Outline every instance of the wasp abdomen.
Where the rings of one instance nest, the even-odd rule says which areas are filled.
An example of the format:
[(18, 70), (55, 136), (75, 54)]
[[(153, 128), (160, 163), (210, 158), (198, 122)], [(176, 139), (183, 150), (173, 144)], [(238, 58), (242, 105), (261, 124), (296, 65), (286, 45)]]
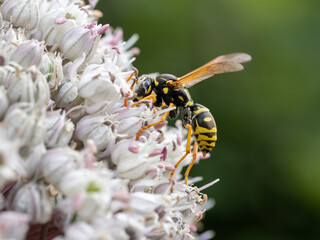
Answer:
[(192, 119), (192, 123), (191, 124), (192, 126), (195, 139), (197, 141), (198, 145), (204, 156), (209, 152), (210, 152), (215, 145), (215, 143), (217, 139), (217, 131), (215, 122), (213, 117), (209, 110), (205, 107), (199, 104), (196, 104), (191, 107), (191, 110), (194, 115)]

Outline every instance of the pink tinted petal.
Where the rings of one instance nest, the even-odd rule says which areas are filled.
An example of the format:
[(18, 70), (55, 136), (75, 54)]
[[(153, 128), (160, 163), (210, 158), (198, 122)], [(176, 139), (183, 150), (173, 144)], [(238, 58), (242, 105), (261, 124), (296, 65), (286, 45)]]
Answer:
[(98, 30), (98, 34), (101, 35), (104, 33), (105, 33), (105, 32), (109, 27), (111, 25), (107, 24), (103, 26)]
[(68, 20), (64, 17), (57, 17), (54, 21), (54, 23), (60, 25), (66, 22)]
[(133, 142), (131, 143), (130, 143), (129, 147), (129, 151), (136, 154), (139, 153), (139, 145), (137, 143)]

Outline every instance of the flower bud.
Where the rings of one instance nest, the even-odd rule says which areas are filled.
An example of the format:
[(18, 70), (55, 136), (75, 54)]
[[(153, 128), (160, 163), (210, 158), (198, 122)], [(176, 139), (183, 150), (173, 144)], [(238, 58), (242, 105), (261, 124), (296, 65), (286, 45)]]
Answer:
[(16, 29), (13, 28), (11, 24), (9, 28), (6, 32), (5, 30), (5, 33), (1, 35), (1, 40), (3, 40), (9, 42), (15, 42), (16, 44), (18, 37), (17, 39), (17, 34), (18, 34)]
[(45, 223), (51, 218), (52, 209), (49, 196), (45, 186), (38, 183), (32, 182), (23, 185), (22, 184), (18, 184), (11, 188), (9, 192), (7, 201), (8, 205), (8, 209), (13, 210), (19, 212), (26, 213), (30, 218), (30, 223)]
[(2, 190), (2, 187), (10, 181), (15, 181), (26, 176), (26, 172), (24, 168), (23, 168), (21, 156), (20, 158), (19, 153), (19, 146), (18, 142), (14, 142), (9, 140), (6, 135), (6, 131), (5, 133), (0, 127), (0, 181), (0, 187)]
[(59, 47), (64, 56), (65, 57), (72, 61), (76, 59), (81, 57), (84, 52), (89, 61), (93, 56), (97, 48), (100, 37), (108, 27), (109, 25), (100, 26), (96, 26), (96, 22), (91, 23), (85, 26), (75, 26), (69, 29), (65, 32), (61, 38), (59, 43)]
[(79, 202), (79, 206), (75, 209), (77, 213), (81, 218), (86, 219), (91, 219), (96, 213), (105, 211), (110, 203), (112, 195), (111, 196), (110, 180), (108, 176), (97, 172), (91, 171), (87, 169), (79, 169), (68, 173), (62, 180), (60, 186), (62, 193), (68, 198), (73, 198), (78, 197), (82, 200)]
[(6, 88), (5, 90), (4, 86), (0, 86), (0, 121), (2, 120), (9, 105), (9, 101), (7, 97)]
[(22, 161), (21, 162), (27, 172), (27, 178), (29, 179), (33, 178), (36, 179), (40, 178), (40, 168), (39, 168), (41, 160), (42, 155), (46, 152), (46, 149), (43, 143), (40, 143), (39, 145), (32, 147), (22, 147), (19, 152), (21, 157), (22, 157)]
[(36, 106), (42, 106), (46, 105), (49, 101), (50, 92), (49, 91), (48, 85), (44, 76), (40, 72), (31, 70), (33, 71), (27, 71), (14, 75), (7, 90), (8, 94), (7, 94), (9, 99), (11, 103), (18, 102), (24, 102), (35, 103)]
[(165, 205), (169, 205), (163, 198), (163, 196), (159, 194), (154, 194), (142, 192), (136, 192), (131, 194), (131, 198), (130, 205), (132, 208), (132, 210), (146, 215), (153, 213), (155, 213), (154, 211), (158, 206)]
[(142, 120), (141, 116), (146, 108), (142, 107), (138, 107), (140, 108), (125, 108), (120, 111), (118, 111), (114, 118), (115, 121), (119, 121), (118, 125), (117, 126), (117, 132), (126, 135), (128, 139), (129, 138), (134, 136), (142, 126)]
[[(41, 18), (39, 25), (39, 29), (42, 34), (41, 39), (45, 40), (46, 44), (48, 44), (48, 46), (52, 46), (59, 43), (60, 40), (63, 34), (69, 29), (75, 26), (76, 22), (72, 19), (67, 19), (61, 16), (65, 16), (66, 14), (65, 10), (61, 8), (58, 8), (60, 9), (50, 11), (50, 14), (47, 14)], [(63, 18), (66, 21), (62, 21)]]
[(28, 222), (29, 224), (29, 218), (27, 214), (17, 212), (9, 211), (5, 211), (0, 213), (0, 239), (10, 239), (21, 240), (25, 239), (29, 227)]
[(30, 66), (34, 65), (38, 67), (41, 61), (44, 50), (44, 42), (39, 42), (36, 40), (30, 40), (30, 41), (20, 44), (15, 50), (12, 54), (10, 60), (15, 62), (19, 64), (23, 67), (25, 68), (29, 68)]
[(56, 55), (52, 53), (48, 53), (43, 56), (42, 61), (40, 68), (41, 73), (45, 75), (47, 75), (47, 80), (50, 90), (55, 90), (60, 86), (63, 79), (62, 59), (61, 59), (60, 55)]
[(0, 29), (2, 29), (4, 24), (3, 19), (1, 13), (0, 15)]
[(43, 108), (35, 108), (29, 103), (16, 103), (11, 106), (8, 110), (4, 119), (4, 123), (6, 124), (6, 130), (8, 135), (10, 139), (19, 139), (23, 145), (32, 146), (39, 144), (43, 139), (45, 135), (46, 130), (45, 125), (45, 114)]
[(88, 239), (95, 239), (92, 237), (96, 237), (97, 233), (96, 229), (95, 229), (87, 223), (82, 221), (80, 222), (76, 222), (69, 226), (66, 230), (64, 240), (70, 240), (77, 239), (81, 240)]
[(112, 132), (112, 126), (110, 121), (110, 123), (106, 121), (104, 116), (88, 115), (90, 116), (83, 117), (77, 124), (76, 131), (76, 135), (79, 140), (86, 144), (87, 141), (91, 139), (95, 144), (97, 148), (98, 155), (103, 153), (103, 156), (108, 156), (112, 149), (114, 145), (117, 135)]
[(61, 115), (61, 110), (56, 110), (58, 111), (48, 111), (46, 114), (46, 119), (47, 131), (45, 141), (47, 146), (50, 147), (60, 147), (67, 146), (72, 136), (74, 128), (74, 124), (68, 119), (66, 119), (65, 113), (64, 111)]
[(132, 117), (126, 118), (120, 121), (119, 125), (118, 123), (117, 131), (122, 134), (125, 134), (128, 138), (131, 137), (135, 136), (141, 127), (141, 118), (137, 116), (138, 117)]
[(78, 84), (79, 95), (83, 98), (88, 99), (91, 104), (104, 102), (108, 102), (110, 103), (118, 99), (120, 95), (120, 90), (118, 86), (113, 83), (109, 73), (105, 70), (103, 66), (92, 64), (87, 67), (84, 72)]
[(65, 175), (74, 170), (84, 166), (85, 164), (85, 160), (83, 154), (68, 147), (63, 148), (56, 148), (48, 150), (43, 156), (40, 164), (40, 168), (44, 177), (59, 190), (60, 182)]
[[(126, 218), (126, 216), (122, 216), (122, 218), (118, 219), (121, 214), (117, 214), (110, 218), (106, 218), (98, 217), (89, 223), (84, 221), (78, 221), (73, 223), (65, 229), (65, 232), (63, 240), (74, 240), (75, 239), (80, 240), (95, 239), (104, 240), (108, 239), (112, 240), (121, 239), (125, 240), (134, 239), (147, 239), (143, 236), (143, 232), (144, 231), (140, 230), (142, 223), (134, 220), (131, 220), (134, 224), (134, 228), (137, 232), (132, 233), (132, 236), (129, 236), (128, 230), (129, 228), (126, 223), (126, 221), (130, 223), (130, 219)], [(55, 239), (53, 240), (61, 240), (63, 239)], [(141, 231), (139, 233), (137, 229)]]
[[(131, 145), (132, 140), (122, 140), (115, 145), (112, 151), (111, 156), (113, 163), (117, 165), (117, 171), (120, 176), (124, 178), (131, 179), (137, 179), (143, 176), (144, 176), (146, 170), (148, 166), (148, 161), (147, 154), (143, 152), (137, 152), (130, 150), (132, 146)], [(137, 142), (135, 142), (139, 145), (141, 145), (140, 148), (143, 148), (141, 143)]]
[(5, 0), (1, 6), (1, 13), (3, 17), (3, 19), (9, 22), (12, 22), (13, 25), (18, 28), (19, 27), (24, 28), (28, 31), (35, 29), (38, 26), (40, 17), (39, 15), (39, 11), (38, 0)]
[(77, 98), (78, 94), (78, 92), (77, 88), (74, 83), (71, 82), (67, 82), (63, 84), (58, 88), (56, 96), (54, 96), (55, 101), (57, 106), (60, 108), (65, 108)]

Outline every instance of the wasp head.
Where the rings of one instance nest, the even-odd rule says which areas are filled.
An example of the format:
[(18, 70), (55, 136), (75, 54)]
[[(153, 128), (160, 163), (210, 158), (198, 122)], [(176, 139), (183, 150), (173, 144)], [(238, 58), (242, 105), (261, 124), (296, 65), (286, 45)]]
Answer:
[(153, 80), (150, 76), (144, 75), (143, 75), (138, 79), (137, 83), (138, 82), (135, 92), (136, 93), (136, 97), (134, 100), (135, 102), (138, 101), (151, 94), (152, 90), (152, 84)]

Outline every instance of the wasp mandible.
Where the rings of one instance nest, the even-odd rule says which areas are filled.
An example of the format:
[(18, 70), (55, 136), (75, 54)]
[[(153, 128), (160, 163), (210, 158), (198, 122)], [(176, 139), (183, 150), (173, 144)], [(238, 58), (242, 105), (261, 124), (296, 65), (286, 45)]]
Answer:
[[(241, 63), (247, 62), (251, 60), (251, 56), (244, 53), (234, 53), (217, 57), (204, 65), (185, 75), (179, 78), (170, 74), (161, 74), (153, 78), (147, 75), (143, 75), (137, 79), (138, 85), (135, 91), (136, 97), (133, 101), (138, 102), (131, 106), (137, 105), (140, 101), (152, 98), (156, 107), (165, 106), (171, 107), (175, 106), (175, 109), (165, 113), (162, 117), (160, 121), (150, 124), (140, 129), (136, 136), (136, 140), (138, 140), (142, 132), (146, 129), (165, 121), (169, 114), (169, 119), (176, 119), (179, 113), (179, 109), (183, 109), (181, 113), (184, 126), (188, 129), (188, 133), (186, 151), (184, 155), (175, 165), (175, 169), (191, 151), (191, 138), (192, 132), (195, 140), (193, 151), (193, 158), (185, 173), (185, 184), (187, 184), (188, 175), (193, 164), (196, 158), (196, 154), (199, 147), (204, 157), (215, 145), (217, 138), (217, 128), (213, 117), (208, 108), (196, 103), (194, 103), (189, 93), (188, 88), (216, 74), (239, 71), (243, 70)], [(170, 182), (174, 172), (171, 172)]]

